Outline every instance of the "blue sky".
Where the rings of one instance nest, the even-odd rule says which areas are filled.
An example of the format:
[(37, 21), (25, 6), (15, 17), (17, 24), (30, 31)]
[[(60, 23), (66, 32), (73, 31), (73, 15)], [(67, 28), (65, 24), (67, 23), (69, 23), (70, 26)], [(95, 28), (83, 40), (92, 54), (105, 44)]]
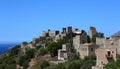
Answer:
[(104, 32), (105, 34), (105, 36), (109, 36), (116, 32), (120, 30), (120, 0), (0, 0), (0, 42), (6, 42), (13, 41), (11, 42), (22, 41), (31, 41), (33, 37), (37, 37), (41, 34), (43, 30), (47, 31), (47, 29), (55, 30), (61, 30), (62, 28), (63, 27), (72, 26), (75, 28), (86, 30), (87, 33), (89, 29), (89, 26), (95, 26), (97, 29), (97, 31)]

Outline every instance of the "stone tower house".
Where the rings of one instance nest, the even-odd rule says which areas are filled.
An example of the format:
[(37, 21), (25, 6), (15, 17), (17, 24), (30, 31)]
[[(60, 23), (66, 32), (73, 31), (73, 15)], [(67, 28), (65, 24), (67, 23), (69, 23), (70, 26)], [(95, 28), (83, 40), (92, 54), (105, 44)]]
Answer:
[(95, 36), (97, 32), (95, 27), (90, 27), (90, 35), (89, 33), (90, 38), (94, 38), (92, 37)]
[(83, 44), (87, 42), (87, 33), (83, 30), (77, 30), (75, 31), (74, 32), (73, 43), (74, 49), (75, 49), (77, 53), (79, 53), (79, 49), (82, 43)]

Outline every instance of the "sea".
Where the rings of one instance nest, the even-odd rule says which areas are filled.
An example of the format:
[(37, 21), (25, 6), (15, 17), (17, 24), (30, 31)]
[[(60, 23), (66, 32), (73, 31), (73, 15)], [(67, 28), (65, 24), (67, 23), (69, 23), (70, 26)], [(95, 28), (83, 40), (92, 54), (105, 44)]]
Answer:
[(19, 43), (0, 43), (0, 55), (1, 55), (7, 52), (17, 45), (21, 44)]

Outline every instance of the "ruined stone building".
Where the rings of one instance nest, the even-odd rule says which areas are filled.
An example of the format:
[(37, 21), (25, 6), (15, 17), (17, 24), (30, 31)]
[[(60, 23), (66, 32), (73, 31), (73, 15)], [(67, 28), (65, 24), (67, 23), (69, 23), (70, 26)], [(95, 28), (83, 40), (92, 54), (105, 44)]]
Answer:
[(59, 31), (48, 31), (48, 33), (49, 37), (53, 37), (54, 38), (58, 33), (59, 35)]
[(103, 69), (105, 64), (110, 63), (108, 62), (116, 61), (116, 48), (113, 46), (108, 46), (104, 47), (100, 47), (96, 49), (96, 53), (97, 61), (96, 59), (97, 63), (96, 61), (96, 66), (93, 66), (92, 69)]
[[(74, 48), (76, 52), (79, 56), (79, 57), (83, 59), (84, 57), (89, 56), (96, 56), (97, 58), (96, 62), (96, 66), (93, 66), (92, 69), (103, 69), (104, 65), (105, 64), (106, 64), (112, 61), (116, 61), (116, 55), (119, 54), (120, 54), (120, 31), (116, 33), (109, 38), (98, 38), (97, 36), (96, 41), (96, 43), (86, 43), (88, 42), (87, 39), (88, 39), (87, 37), (87, 33), (83, 30), (76, 29), (72, 29), (72, 27), (70, 26), (66, 28), (62, 28), (62, 32), (56, 31), (58, 30), (54, 31), (48, 30), (47, 32), (43, 31), (42, 36), (43, 37), (33, 38), (33, 39), (31, 43), (23, 42), (21, 45), (21, 49), (24, 55), (26, 51), (26, 48), (34, 48), (36, 46), (43, 46), (44, 48), (51, 42), (57, 42), (58, 40), (66, 38), (73, 39), (73, 45)], [(59, 49), (58, 52), (58, 60), (63, 60), (63, 61), (68, 59), (71, 55), (72, 54), (71, 49), (71, 45), (72, 43), (67, 43), (62, 45), (62, 49)], [(96, 28), (94, 27), (90, 27), (90, 29), (89, 34), (91, 40), (97, 33)]]
[(59, 35), (59, 31), (55, 30), (57, 31), (51, 31), (49, 28), (47, 32), (43, 31), (42, 33), (42, 37), (55, 37), (58, 33)]
[[(76, 29), (72, 32), (74, 33), (73, 42), (74, 49), (75, 49), (80, 58), (82, 58), (82, 59), (87, 56), (95, 56), (96, 55), (95, 52), (98, 47), (99, 46), (94, 43), (87, 43), (87, 34), (84, 30), (80, 30)], [(96, 34), (96, 29), (94, 27), (90, 27), (91, 32), (90, 33), (92, 37), (91, 38)]]
[(113, 61), (116, 61), (116, 55), (119, 54), (120, 54), (120, 39), (118, 37), (120, 36), (117, 35), (116, 37), (115, 35), (109, 38), (96, 38), (96, 43), (99, 47), (96, 49), (96, 53), (97, 61), (96, 66), (93, 66), (92, 69), (103, 69), (104, 68), (104, 64), (106, 64)]
[(57, 42), (59, 40), (67, 37), (67, 33), (66, 28), (63, 28), (61, 33), (60, 33), (55, 36), (55, 40), (53, 41)]
[(33, 38), (32, 43), (35, 47), (36, 45), (36, 44), (40, 42), (40, 38)]
[(68, 37), (72, 38), (73, 32), (72, 27), (70, 25), (68, 28)]
[(71, 44), (69, 43), (64, 44), (62, 45), (62, 49), (58, 50), (58, 60), (63, 60), (63, 61), (68, 59), (71, 55)]
[(81, 59), (82, 57), (82, 59), (87, 56), (95, 56), (95, 50), (99, 47), (94, 43), (86, 43), (81, 45), (79, 50), (80, 52), (79, 53)]
[(120, 39), (116, 39), (109, 37), (111, 38), (96, 38), (96, 44), (100, 46), (98, 47), (112, 47), (116, 48), (116, 54), (120, 54)]
[(49, 28), (48, 32), (43, 31), (42, 33), (42, 37), (51, 37), (53, 41), (57, 42), (57, 40), (65, 38), (72, 38), (73, 36), (73, 31), (71, 26), (70, 26), (66, 28), (64, 27), (62, 28), (62, 32), (60, 32), (56, 30), (57, 31), (51, 31)]

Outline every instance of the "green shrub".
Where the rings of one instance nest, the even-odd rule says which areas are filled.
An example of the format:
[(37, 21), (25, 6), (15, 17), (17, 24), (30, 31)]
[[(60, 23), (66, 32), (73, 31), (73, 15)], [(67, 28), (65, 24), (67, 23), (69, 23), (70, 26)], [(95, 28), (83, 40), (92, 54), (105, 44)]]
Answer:
[(49, 62), (47, 61), (42, 61), (44, 62), (40, 65), (40, 69), (43, 69), (50, 66)]
[(60, 64), (56, 65), (54, 69), (66, 69), (64, 65), (63, 64)]

